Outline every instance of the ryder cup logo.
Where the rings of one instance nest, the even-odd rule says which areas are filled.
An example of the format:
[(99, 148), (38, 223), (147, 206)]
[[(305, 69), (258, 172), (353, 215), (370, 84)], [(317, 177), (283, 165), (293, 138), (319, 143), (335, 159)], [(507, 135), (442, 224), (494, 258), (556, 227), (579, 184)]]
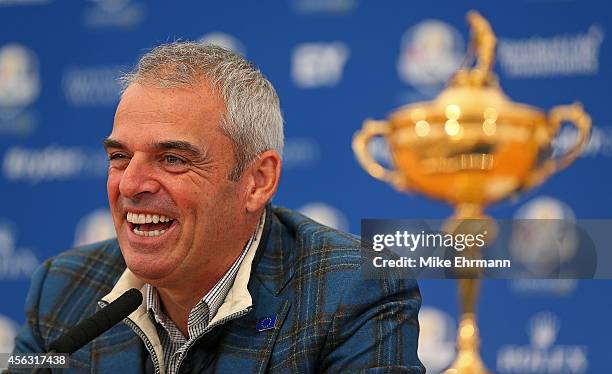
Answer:
[(13, 111), (18, 111), (32, 103), (38, 97), (40, 90), (40, 83), (37, 58), (33, 52), (23, 46), (16, 44), (10, 44), (0, 47), (0, 111), (4, 112)]
[(585, 346), (563, 345), (555, 345), (560, 329), (560, 319), (550, 312), (542, 312), (533, 316), (529, 322), (527, 331), (530, 339), (530, 345), (524, 346), (510, 345), (502, 346), (497, 356), (497, 370), (501, 373), (512, 373), (523, 374), (556, 373), (579, 374), (586, 373), (588, 368), (587, 351)]
[(426, 20), (414, 26), (405, 32), (401, 40), (400, 53), (397, 65), (399, 76), (405, 82), (419, 89), (436, 89), (447, 81), (460, 65), (464, 56), (464, 41), (459, 32), (448, 24), (435, 20)]
[(515, 222), (512, 229), (512, 235), (509, 245), (509, 251), (515, 259), (523, 263), (528, 270), (535, 275), (544, 275), (557, 268), (561, 264), (571, 259), (576, 255), (578, 243), (577, 233), (572, 223), (575, 222), (575, 216), (571, 208), (562, 202), (551, 197), (539, 197), (522, 206), (515, 214)]
[(428, 373), (439, 374), (450, 365), (455, 355), (455, 324), (450, 315), (438, 309), (430, 307), (422, 307), (419, 313), (419, 322), (420, 328), (418, 350), (418, 356), (426, 368)]
[(5, 280), (14, 280), (29, 279), (34, 271), (39, 266), (39, 261), (33, 252), (29, 248), (16, 248), (16, 230), (14, 225), (10, 222), (4, 220), (0, 220), (0, 281)]
[[(550, 240), (555, 240), (555, 245), (559, 249), (560, 256), (555, 254), (555, 257), (570, 258), (576, 254), (576, 232), (569, 230), (553, 230), (554, 224), (549, 226), (547, 230), (537, 230), (531, 237), (532, 230), (526, 225), (522, 225), (514, 232), (510, 242), (509, 252), (519, 259), (533, 258), (546, 259), (547, 255), (540, 250), (546, 243), (550, 244)], [(548, 196), (542, 196), (531, 200), (518, 209), (514, 216), (516, 220), (533, 219), (548, 219), (563, 220), (569, 222), (575, 222), (575, 215), (571, 207), (559, 200)], [(511, 284), (512, 290), (520, 294), (533, 293), (545, 293), (560, 296), (564, 296), (576, 290), (577, 279), (512, 279)], [(549, 237), (540, 240), (544, 235)]]

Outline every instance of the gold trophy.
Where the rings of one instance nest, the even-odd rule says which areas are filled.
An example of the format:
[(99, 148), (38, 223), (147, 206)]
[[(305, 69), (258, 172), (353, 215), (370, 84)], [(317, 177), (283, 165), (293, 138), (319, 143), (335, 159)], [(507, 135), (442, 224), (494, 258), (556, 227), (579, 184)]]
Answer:
[[(579, 103), (554, 107), (548, 114), (535, 107), (511, 101), (502, 91), (492, 70), (495, 56), (496, 38), (488, 22), (477, 11), (470, 11), (467, 15), (471, 36), (467, 67), (456, 72), (445, 89), (433, 101), (413, 103), (395, 110), (386, 121), (366, 120), (362, 128), (353, 138), (353, 149), (360, 164), (372, 177), (382, 180), (405, 192), (415, 192), (450, 203), (455, 207), (455, 214), (445, 223), (445, 231), (466, 230), (466, 224), (456, 224), (465, 220), (478, 220), (478, 226), (487, 226), (495, 233), (495, 222), (483, 213), (484, 208), (490, 204), (542, 184), (548, 177), (572, 163), (589, 140), (591, 121)], [(459, 291), (461, 314), (457, 340), (457, 357), (445, 374), (479, 374), (488, 372), (479, 355), (480, 338), (476, 321), (476, 308), (479, 289), (478, 274), (463, 274), (459, 280)], [(552, 142), (565, 122), (572, 124), (577, 128), (576, 144), (562, 156), (552, 156)], [(385, 168), (372, 158), (368, 150), (368, 143), (376, 136), (383, 136), (388, 144), (395, 169)], [(469, 250), (472, 257), (479, 257), (479, 252), (474, 247)], [(490, 235), (489, 240), (494, 240), (494, 235)]]

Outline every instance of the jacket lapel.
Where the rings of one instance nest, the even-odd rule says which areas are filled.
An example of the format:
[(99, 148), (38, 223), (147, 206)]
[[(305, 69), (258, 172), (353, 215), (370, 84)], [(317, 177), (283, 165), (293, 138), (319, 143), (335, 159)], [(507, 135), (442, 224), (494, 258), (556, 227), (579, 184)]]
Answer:
[(218, 348), (218, 354), (215, 368), (215, 372), (252, 372), (261, 373), (265, 372), (279, 331), (287, 315), (290, 305), (289, 301), (271, 294), (258, 279), (254, 277), (248, 286), (253, 299), (253, 309), (243, 317), (239, 318), (228, 323), (224, 326)]
[(149, 356), (140, 339), (129, 327), (124, 324), (120, 323), (93, 341), (91, 352), (91, 373), (141, 373), (145, 372), (143, 358)]
[(248, 288), (253, 303), (251, 311), (246, 315), (228, 323), (223, 330), (215, 370), (219, 372), (255, 372), (262, 373), (266, 371), (279, 331), (286, 319), (291, 305), (289, 300), (279, 295), (293, 274), (291, 263), (292, 248), (284, 248), (293, 245), (284, 226), (279, 220), (274, 211), (268, 207), (264, 229), (262, 234), (261, 243), (254, 258)]

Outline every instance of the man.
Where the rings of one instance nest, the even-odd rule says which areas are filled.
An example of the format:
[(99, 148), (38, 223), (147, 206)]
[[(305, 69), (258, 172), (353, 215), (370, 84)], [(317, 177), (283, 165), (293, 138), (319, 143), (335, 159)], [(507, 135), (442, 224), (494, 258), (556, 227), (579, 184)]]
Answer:
[(112, 133), (104, 142), (109, 159), (107, 188), (117, 239), (71, 250), (49, 260), (35, 273), (27, 302), (27, 322), (16, 339), (15, 352), (45, 352), (50, 342), (130, 288), (140, 289), (144, 297), (142, 305), (125, 320), (70, 356), (71, 370), (103, 373), (280, 372), (339, 372), (379, 368), (419, 373), (424, 371), (417, 357), (419, 293), (415, 280), (366, 280), (360, 272), (361, 263), (359, 238), (323, 226), (289, 210), (268, 205), (278, 186), (283, 142), (282, 118), (275, 90), (256, 68), (241, 57), (222, 48), (186, 42), (161, 45), (145, 55), (134, 71), (124, 77), (125, 89), (116, 112)]

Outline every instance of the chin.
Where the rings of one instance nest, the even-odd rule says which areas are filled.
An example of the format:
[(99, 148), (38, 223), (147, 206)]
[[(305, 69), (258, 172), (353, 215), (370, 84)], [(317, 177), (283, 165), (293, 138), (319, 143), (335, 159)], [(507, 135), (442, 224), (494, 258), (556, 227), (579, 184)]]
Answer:
[(157, 255), (149, 255), (121, 250), (127, 266), (133, 274), (143, 281), (147, 283), (155, 284), (165, 279), (172, 273), (173, 267)]

